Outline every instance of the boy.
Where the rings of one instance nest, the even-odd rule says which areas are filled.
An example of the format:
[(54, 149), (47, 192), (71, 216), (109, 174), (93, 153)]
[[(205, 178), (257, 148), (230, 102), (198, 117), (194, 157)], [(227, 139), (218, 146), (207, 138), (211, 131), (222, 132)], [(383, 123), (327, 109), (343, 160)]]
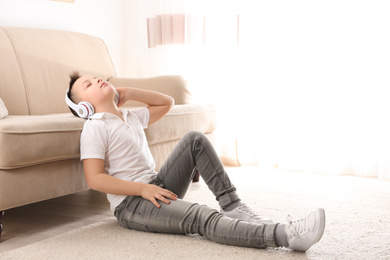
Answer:
[[(293, 220), (289, 218), (287, 225), (274, 223), (269, 219), (255, 213), (240, 200), (210, 142), (202, 133), (192, 131), (185, 135), (172, 152), (157, 174), (154, 170), (155, 164), (149, 149), (143, 129), (156, 122), (166, 115), (174, 104), (174, 100), (168, 96), (157, 92), (132, 88), (117, 88), (99, 78), (75, 73), (71, 76), (70, 86), (67, 97), (77, 104), (82, 101), (90, 103), (95, 113), (85, 123), (81, 138), (81, 157), (87, 182), (90, 188), (106, 193), (112, 209), (120, 224), (126, 228), (151, 232), (186, 234), (199, 234), (215, 242), (231, 245), (262, 248), (284, 246), (297, 251), (305, 251), (320, 240), (323, 234), (325, 225), (325, 214), (323, 209), (318, 209), (302, 219)], [(220, 204), (221, 213), (211, 208), (182, 200), (191, 182), (196, 168)], [(119, 110), (119, 108), (129, 100), (144, 102), (148, 107), (134, 110)], [(116, 90), (120, 95), (119, 104), (115, 102)]]

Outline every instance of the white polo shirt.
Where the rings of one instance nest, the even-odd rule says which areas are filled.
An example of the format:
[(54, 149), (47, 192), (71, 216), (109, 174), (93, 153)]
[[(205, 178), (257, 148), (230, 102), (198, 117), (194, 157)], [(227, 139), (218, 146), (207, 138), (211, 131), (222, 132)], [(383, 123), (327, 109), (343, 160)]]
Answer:
[[(80, 148), (81, 160), (90, 158), (103, 159), (104, 163), (105, 173), (120, 179), (130, 181), (148, 183), (152, 177), (156, 176), (155, 167), (155, 161), (150, 152), (145, 134), (143, 129), (147, 128), (150, 116), (148, 108), (141, 108), (132, 110), (121, 110), (125, 122), (115, 115), (110, 113), (96, 113), (85, 122), (81, 137)], [(114, 210), (127, 196), (121, 195), (106, 194), (110, 204), (111, 210)]]

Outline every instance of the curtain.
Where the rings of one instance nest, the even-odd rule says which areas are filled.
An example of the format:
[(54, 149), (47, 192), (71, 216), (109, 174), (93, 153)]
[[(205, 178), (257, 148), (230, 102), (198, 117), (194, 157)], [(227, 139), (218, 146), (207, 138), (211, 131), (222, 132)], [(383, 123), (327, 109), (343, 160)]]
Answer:
[(129, 28), (137, 27), (131, 57), (138, 63), (128, 67), (135, 76), (151, 76), (165, 74), (181, 74), (186, 78), (197, 101), (213, 103), (218, 107), (220, 120), (217, 134), (218, 150), (222, 157), (229, 157), (237, 164), (256, 164), (261, 167), (288, 170), (353, 175), (390, 180), (390, 128), (389, 115), (390, 27), (389, 4), (385, 1), (253, 1), (151, 1), (139, 1), (133, 0), (136, 18)]
[(276, 3), (261, 3), (256, 9), (246, 8), (240, 16), (240, 46), (243, 50), (241, 64), (253, 59), (257, 65), (243, 71), (241, 75), (248, 75), (248, 84), (256, 83), (258, 94), (252, 104), (258, 103), (252, 109), (258, 116), (252, 126), (257, 137), (252, 139), (251, 135), (242, 134), (241, 151), (254, 146), (252, 154), (256, 154), (258, 165), (289, 170), (303, 170), (324, 173), (364, 176), (390, 180), (390, 148), (389, 95), (390, 81), (389, 77), (390, 61), (390, 19), (387, 14), (390, 9), (390, 5), (385, 1), (328, 1), (324, 2), (312, 1), (283, 1)]

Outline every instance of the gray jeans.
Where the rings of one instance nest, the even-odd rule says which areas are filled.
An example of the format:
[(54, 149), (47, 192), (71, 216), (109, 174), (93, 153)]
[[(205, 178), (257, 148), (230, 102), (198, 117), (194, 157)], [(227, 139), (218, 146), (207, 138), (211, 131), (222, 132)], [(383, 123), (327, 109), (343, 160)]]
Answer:
[(121, 225), (127, 228), (141, 231), (180, 234), (198, 234), (218, 243), (239, 246), (263, 248), (268, 247), (276, 247), (274, 234), (277, 224), (271, 224), (263, 225), (241, 221), (224, 216), (216, 210), (206, 206), (182, 200), (192, 180), (193, 176), (197, 170), (217, 199), (221, 208), (239, 200), (235, 187), (231, 183), (227, 174), (212, 145), (203, 133), (192, 131), (185, 135), (177, 145), (161, 168), (152, 184), (158, 185), (174, 192), (180, 198), (168, 204), (160, 203), (161, 207), (157, 208), (149, 201), (140, 197), (129, 196), (115, 209), (115, 215)]

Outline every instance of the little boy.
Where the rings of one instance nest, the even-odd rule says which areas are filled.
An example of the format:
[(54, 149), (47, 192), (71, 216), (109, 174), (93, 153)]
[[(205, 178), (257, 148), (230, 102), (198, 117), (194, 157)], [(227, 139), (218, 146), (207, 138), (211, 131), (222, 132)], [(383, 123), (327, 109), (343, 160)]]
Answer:
[[(143, 231), (182, 234), (199, 234), (213, 241), (224, 244), (239, 246), (263, 248), (284, 246), (297, 251), (305, 251), (321, 239), (325, 226), (325, 213), (323, 209), (317, 209), (304, 218), (293, 220), (289, 218), (287, 225), (273, 223), (270, 219), (255, 213), (241, 201), (212, 145), (202, 133), (193, 131), (185, 135), (177, 145), (159, 171), (155, 172), (155, 163), (151, 153), (143, 130), (165, 116), (174, 105), (174, 100), (169, 96), (157, 92), (132, 88), (117, 88), (100, 78), (74, 73), (71, 77), (70, 85), (67, 96), (73, 103), (88, 102), (92, 112), (84, 125), (81, 137), (81, 159), (83, 163), (86, 180), (90, 188), (106, 193), (112, 209), (120, 224), (126, 228)], [(182, 200), (196, 171), (198, 171), (222, 207), (220, 212), (206, 206)], [(148, 107), (132, 110), (119, 110), (129, 99), (145, 103)], [(119, 103), (115, 102), (116, 91), (120, 94)], [(77, 111), (71, 108), (72, 113), (78, 115)]]

